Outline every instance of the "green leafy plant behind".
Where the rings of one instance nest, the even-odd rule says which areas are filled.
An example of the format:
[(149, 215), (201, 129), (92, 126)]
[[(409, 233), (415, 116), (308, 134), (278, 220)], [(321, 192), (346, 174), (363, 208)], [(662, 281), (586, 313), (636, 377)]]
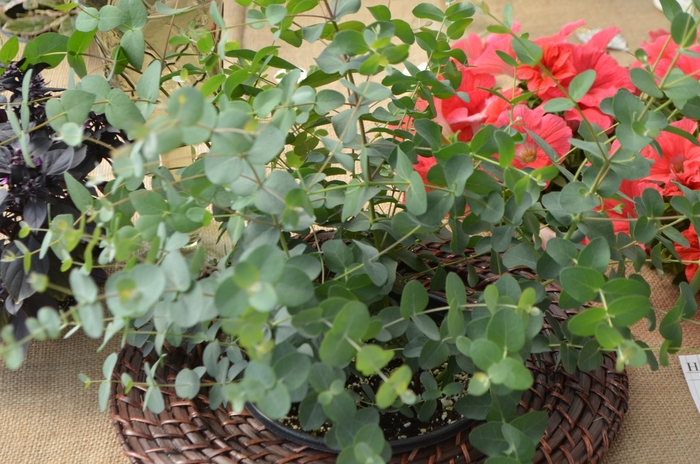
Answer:
[[(46, 123), (71, 147), (89, 139), (82, 125), (88, 112), (103, 116), (112, 127), (128, 132), (131, 142), (112, 152), (114, 178), (98, 198), (66, 175), (67, 194), (78, 212), (73, 218), (50, 211), (48, 224), (26, 223), (23, 232), (46, 232), (40, 242), (4, 254), (2, 266), (25, 266), (28, 289), (69, 293), (76, 303), (60, 311), (44, 308), (26, 322), (29, 334), (18, 339), (9, 325), (2, 329), (0, 351), (9, 367), (20, 366), (22, 343), (80, 328), (105, 342), (114, 337), (162, 356), (164, 345), (203, 345), (202, 366), (181, 371), (173, 385), (178, 396), (194, 398), (205, 385), (213, 408), (225, 403), (238, 412), (252, 402), (273, 420), (285, 417), (295, 404), (301, 428), (311, 431), (328, 425), (325, 441), (343, 463), (387, 462), (392, 454), (379, 423), (386, 414), (403, 414), (424, 421), (449, 401), (461, 416), (482, 421), (470, 434), (470, 442), (494, 462), (530, 462), (548, 423), (544, 411), (517, 415), (518, 398), (534, 384), (525, 362), (551, 350), (563, 370), (595, 370), (611, 355), (619, 368), (649, 364), (654, 370), (682, 347), (682, 324), (696, 313), (698, 241), (699, 83), (691, 73), (698, 53), (696, 19), (665, 1), (672, 31), (655, 48), (641, 49), (630, 69), (619, 66), (604, 50), (616, 31), (604, 29), (586, 44), (567, 44), (568, 26), (557, 36), (537, 39), (513, 30), (512, 9), (497, 19), (484, 3), (451, 2), (445, 11), (426, 3), (414, 8), (415, 28), (382, 4), (368, 8), (375, 22), (366, 24), (349, 19), (363, 7), (361, 0), (247, 2), (246, 25), (270, 32), (273, 45), (252, 51), (226, 40), (225, 25), (214, 3), (210, 9), (212, 29), (171, 30), (170, 43), (196, 48), (201, 58), (184, 72), (170, 72), (170, 55), (148, 62), (142, 33), (150, 21), (142, 2), (121, 0), (117, 5), (83, 8), (76, 19), (76, 33), (62, 43), (40, 37), (26, 46), (23, 66), (59, 64), (65, 57), (82, 80), (46, 103)], [(141, 73), (133, 94), (112, 87), (105, 76), (87, 73), (83, 55), (95, 34), (119, 29), (121, 43), (110, 60), (109, 77), (125, 71)], [(650, 304), (650, 286), (640, 271), (647, 265), (676, 274), (681, 296), (673, 310), (663, 313)], [(225, 256), (210, 257), (202, 246), (187, 254), (192, 234), (214, 223), (227, 247)], [(160, 165), (160, 156), (184, 145), (202, 154), (175, 175)], [(310, 68), (302, 70), (286, 57), (281, 42), (303, 49), (318, 42), (323, 47)], [(70, 276), (62, 286), (34, 263), (50, 247)], [(154, 378), (157, 365), (147, 367), (145, 406), (157, 413), (164, 408), (161, 388)], [(40, 130), (23, 122), (32, 102), (23, 93), (18, 114), (7, 112), (14, 131), (22, 136)], [(652, 349), (634, 335), (643, 319), (666, 339), (663, 345)], [(486, 40), (465, 32), (477, 10), (492, 18)], [(99, 399), (105, 409), (116, 358), (110, 355), (104, 366)], [(88, 273), (117, 264), (101, 291)], [(181, 84), (190, 72), (202, 77), (198, 88)], [(77, 243), (85, 247), (81, 261), (69, 255)], [(351, 390), (347, 379), (362, 379), (363, 392)], [(20, 136), (16, 154), (32, 153)], [(118, 380), (130, 389), (135, 382), (125, 374)], [(506, 88), (497, 84), (500, 75), (509, 76)], [(181, 14), (162, 5), (162, 15)]]

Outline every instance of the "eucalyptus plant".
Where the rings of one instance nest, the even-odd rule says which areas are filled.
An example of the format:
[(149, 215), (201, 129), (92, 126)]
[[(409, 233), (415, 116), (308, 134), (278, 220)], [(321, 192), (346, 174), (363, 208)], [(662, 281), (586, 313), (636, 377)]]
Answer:
[[(458, 398), (455, 407), (463, 416), (485, 421), (470, 433), (470, 442), (496, 462), (529, 462), (548, 422), (544, 411), (515, 416), (518, 399), (534, 382), (524, 360), (551, 350), (568, 371), (596, 369), (608, 352), (616, 356), (618, 368), (668, 363), (668, 355), (682, 348), (681, 322), (694, 316), (700, 278), (679, 273), (681, 297), (657, 326), (667, 342), (652, 350), (629, 330), (644, 318), (654, 331), (658, 311), (649, 303), (650, 286), (638, 272), (649, 263), (660, 272), (698, 263), (685, 253), (694, 244), (700, 194), (680, 177), (664, 181), (654, 177), (653, 150), (664, 156), (663, 137), (676, 137), (698, 147), (697, 128), (678, 125), (682, 118), (699, 119), (700, 83), (679, 67), (685, 58), (696, 56), (697, 20), (671, 0), (662, 1), (672, 29), (658, 60), (639, 50), (637, 65), (622, 77), (624, 84), (605, 85), (610, 64), (598, 54), (602, 68), (553, 70), (544, 49), (555, 46), (569, 54), (586, 52), (534, 39), (518, 31), (509, 8), (497, 19), (484, 3), (450, 2), (445, 10), (423, 3), (412, 11), (421, 26), (414, 28), (383, 5), (368, 7), (375, 21), (369, 25), (348, 19), (362, 8), (361, 0), (236, 0), (248, 8), (247, 25), (270, 31), (274, 44), (259, 50), (242, 49), (214, 30), (174, 30), (170, 42), (198, 47), (203, 85), (164, 93), (163, 83), (179, 75), (164, 71), (177, 53), (147, 64), (142, 31), (150, 22), (141, 0), (121, 0), (115, 5), (81, 10), (73, 36), (48, 50), (42, 41), (25, 51), (28, 62), (56, 65), (64, 55), (82, 79), (46, 104), (47, 120), (66, 145), (78, 147), (87, 136), (84, 123), (92, 112), (128, 134), (133, 141), (112, 153), (114, 177), (99, 197), (66, 176), (66, 188), (79, 216), (52, 215), (40, 249), (50, 247), (70, 270), (69, 290), (76, 303), (63, 311), (45, 308), (27, 323), (31, 335), (17, 340), (6, 326), (0, 351), (11, 369), (20, 366), (22, 342), (56, 336), (71, 326), (105, 342), (115, 337), (161, 355), (164, 345), (204, 344), (202, 368), (181, 370), (174, 385), (179, 396), (193, 399), (205, 383), (212, 408), (227, 403), (238, 412), (250, 401), (274, 420), (286, 416), (295, 402), (301, 426), (310, 431), (330, 423), (324, 442), (340, 453), (338, 462), (385, 462), (392, 453), (378, 424), (383, 414), (430, 416), (440, 398)], [(121, 30), (120, 48), (109, 60), (108, 76), (87, 73), (82, 57), (96, 31)], [(225, 257), (211, 258), (201, 246), (193, 253), (181, 252), (194, 232), (215, 220), (230, 248)], [(205, 146), (204, 153), (175, 177), (160, 164), (159, 156), (182, 146)], [(475, 48), (456, 46), (477, 11), (493, 18), (492, 37)], [(280, 40), (299, 48), (320, 42), (324, 48), (306, 73), (278, 52)], [(464, 118), (465, 112), (491, 95), (509, 111), (504, 119)], [(470, 74), (488, 67), (507, 68), (518, 85), (508, 92), (496, 86)], [(471, 260), (485, 255), (500, 278), (480, 292), (471, 289), (479, 280)], [(129, 67), (142, 72), (134, 96), (111, 86), (107, 78)], [(36, 292), (62, 288), (31, 264), (36, 251), (29, 249), (14, 256), (29, 265)], [(526, 123), (528, 111), (566, 135), (564, 151)], [(145, 407), (160, 413), (165, 404), (152, 366), (148, 367)], [(112, 379), (116, 353), (106, 359), (99, 400), (105, 409), (111, 381), (134, 384), (128, 375)], [(379, 387), (359, 398), (345, 386), (348, 377), (379, 378)], [(558, 305), (577, 314), (562, 322), (551, 316), (552, 284), (559, 284)], [(90, 272), (116, 263), (123, 267), (99, 289)], [(427, 260), (425, 251), (436, 248), (451, 252), (450, 261)], [(213, 5), (211, 22), (222, 31), (228, 28)], [(68, 254), (83, 245), (84, 262), (69, 261)], [(534, 278), (507, 271), (524, 267), (537, 271)], [(631, 196), (624, 187), (629, 181), (646, 188)]]

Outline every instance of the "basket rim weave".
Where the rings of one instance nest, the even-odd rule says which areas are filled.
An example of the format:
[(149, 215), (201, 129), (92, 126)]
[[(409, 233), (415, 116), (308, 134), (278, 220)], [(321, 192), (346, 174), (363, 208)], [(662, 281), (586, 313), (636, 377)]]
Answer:
[[(127, 395), (119, 379), (124, 371), (137, 382), (145, 380), (143, 365), (146, 361), (152, 365), (157, 359), (153, 352), (145, 358), (141, 349), (128, 345), (119, 354), (114, 373), (109, 402), (111, 418), (123, 450), (132, 463), (177, 463), (181, 464), (212, 463), (222, 464), (229, 463), (334, 463), (337, 456), (301, 446), (276, 436), (245, 411), (238, 413), (222, 406), (212, 412), (206, 392), (200, 393), (194, 400), (179, 399), (172, 388), (162, 388), (166, 409), (159, 415), (143, 408), (146, 387), (134, 385)], [(519, 413), (542, 409), (551, 416), (533, 463), (600, 463), (618, 432), (627, 407), (628, 385), (626, 373), (616, 373), (614, 357), (607, 355), (603, 366), (594, 372), (570, 374), (561, 368), (553, 369), (554, 357), (547, 352), (539, 361), (527, 363), (535, 379), (533, 387), (522, 396)], [(468, 429), (441, 443), (392, 458), (392, 463), (482, 463), (487, 458), (468, 444)], [(164, 364), (157, 369), (156, 381), (173, 384), (180, 369), (195, 366), (198, 361), (197, 349), (187, 353), (184, 349), (165, 346), (168, 355)]]
[[(110, 415), (124, 453), (134, 463), (192, 464), (199, 463), (277, 463), (335, 463), (337, 455), (307, 448), (276, 436), (246, 411), (238, 413), (221, 406), (213, 412), (209, 407), (208, 391), (204, 388), (193, 400), (179, 399), (172, 388), (162, 388), (166, 408), (160, 415), (143, 409), (146, 387), (134, 385), (127, 394), (120, 380), (122, 372), (128, 373), (136, 383), (145, 381), (144, 362), (154, 365), (157, 358), (154, 352), (145, 357), (140, 349), (127, 345), (119, 354), (113, 374), (109, 401)], [(616, 372), (614, 355), (604, 355), (604, 365), (594, 371), (569, 373), (559, 366), (554, 353), (543, 353), (527, 361), (534, 378), (534, 385), (523, 395), (518, 409), (520, 414), (531, 411), (546, 411), (549, 415), (549, 423), (533, 459), (534, 463), (600, 463), (617, 435), (628, 406), (629, 395), (627, 374)], [(445, 441), (408, 453), (393, 456), (391, 462), (398, 464), (483, 463), (487, 458), (468, 443), (468, 435), (473, 425)], [(165, 345), (168, 355), (156, 371), (156, 382), (173, 385), (178, 372), (184, 367), (193, 368), (201, 364), (200, 350), (187, 351)], [(452, 265), (456, 257), (438, 245), (420, 250), (444, 265), (446, 270), (464, 275), (468, 270), (466, 263)], [(479, 283), (470, 292), (478, 291), (500, 276), (490, 271), (488, 258), (481, 257), (467, 261), (479, 275)], [(556, 285), (546, 289), (553, 301), (549, 309), (550, 314), (561, 321), (569, 315), (556, 305), (559, 289)], [(509, 274), (531, 280), (535, 274), (527, 269), (510, 269)]]

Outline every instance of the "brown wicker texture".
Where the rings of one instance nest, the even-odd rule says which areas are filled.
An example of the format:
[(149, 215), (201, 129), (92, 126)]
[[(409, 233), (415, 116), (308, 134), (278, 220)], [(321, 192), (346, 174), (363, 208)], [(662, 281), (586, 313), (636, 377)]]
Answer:
[[(111, 416), (124, 451), (133, 463), (176, 463), (183, 464), (206, 463), (334, 463), (335, 456), (300, 446), (275, 436), (246, 412), (236, 413), (221, 407), (212, 412), (208, 407), (208, 398), (203, 393), (193, 400), (180, 400), (171, 388), (163, 388), (166, 410), (159, 415), (143, 409), (144, 388), (135, 386), (125, 396), (124, 388), (118, 380), (122, 372), (127, 372), (137, 382), (144, 381), (143, 365), (147, 360), (152, 366), (157, 358), (152, 355), (144, 359), (140, 349), (127, 346), (120, 354), (114, 374), (110, 403)], [(535, 378), (534, 386), (521, 399), (521, 411), (544, 410), (550, 414), (549, 425), (533, 462), (540, 463), (600, 463), (617, 433), (627, 408), (628, 392), (626, 375), (615, 371), (614, 360), (606, 355), (604, 366), (594, 372), (571, 375), (560, 369), (555, 369), (552, 355), (545, 355), (529, 366)], [(469, 429), (449, 440), (391, 459), (396, 463), (481, 463), (486, 458), (467, 443)], [(170, 349), (165, 365), (157, 370), (158, 383), (173, 384), (181, 367), (195, 367), (198, 363), (196, 350), (189, 354), (182, 349)]]
[[(137, 383), (145, 380), (143, 363), (154, 365), (156, 358), (153, 353), (145, 359), (140, 349), (128, 346), (120, 353), (114, 373), (110, 401), (111, 416), (124, 451), (133, 463), (176, 463), (183, 464), (206, 463), (335, 463), (335, 456), (298, 445), (276, 436), (246, 412), (236, 413), (223, 407), (211, 412), (205, 392), (193, 400), (183, 400), (177, 397), (173, 389), (163, 388), (166, 409), (159, 415), (143, 409), (144, 387), (134, 386), (127, 395), (119, 379), (122, 372), (127, 372)], [(614, 357), (606, 356), (604, 366), (592, 372), (571, 374), (556, 366), (554, 354), (544, 354), (527, 362), (533, 376), (535, 385), (521, 399), (519, 412), (545, 410), (551, 418), (533, 462), (551, 464), (600, 463), (617, 434), (626, 411), (629, 394), (626, 373), (616, 373)], [(464, 430), (451, 439), (392, 458), (392, 464), (424, 463), (429, 464), (452, 463), (483, 463), (487, 458), (468, 443), (469, 430)], [(201, 364), (196, 350), (189, 354), (185, 350), (166, 347), (168, 354), (163, 365), (157, 369), (156, 378), (159, 384), (173, 384), (181, 367), (193, 368)], [(415, 251), (433, 255), (424, 260), (438, 262), (448, 271), (458, 272), (466, 280), (467, 265), (460, 258), (435, 246)], [(487, 256), (469, 259), (479, 277), (479, 283), (468, 292), (480, 291), (500, 276), (490, 271)], [(552, 301), (549, 311), (559, 322), (569, 316), (556, 304), (559, 288), (553, 285), (546, 289)], [(535, 275), (529, 269), (512, 269), (508, 272), (520, 278), (532, 279)]]

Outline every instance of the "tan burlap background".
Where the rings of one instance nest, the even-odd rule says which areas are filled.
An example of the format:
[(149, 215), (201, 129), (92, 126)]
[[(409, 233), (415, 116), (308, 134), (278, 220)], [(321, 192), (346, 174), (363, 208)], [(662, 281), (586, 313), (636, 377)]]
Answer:
[[(108, 414), (99, 412), (96, 387), (84, 391), (78, 379), (80, 372), (100, 380), (102, 360), (119, 346), (116, 342), (111, 342), (103, 353), (97, 353), (98, 342), (78, 334), (68, 339), (33, 344), (23, 367), (17, 372), (10, 372), (0, 365), (0, 463), (18, 464), (57, 463), (126, 463), (116, 438)], [(605, 461), (606, 464), (651, 463), (700, 463), (700, 440), (695, 436), (700, 425), (700, 415), (693, 404), (676, 357), (671, 357), (671, 367), (654, 373), (647, 368), (630, 370), (630, 408), (620, 433)], [(584, 18), (590, 28), (619, 26), (632, 51), (644, 38), (649, 30), (669, 27), (663, 15), (653, 8), (651, 0), (512, 0), (516, 18), (534, 36), (555, 33), (564, 23)], [(653, 286), (653, 300), (656, 307), (666, 310), (673, 305), (677, 292), (668, 281), (656, 279)], [(368, 6), (381, 3), (390, 5), (395, 16), (406, 17), (418, 0), (373, 0), (362, 2)], [(239, 40), (245, 48), (253, 48), (270, 44), (269, 40), (241, 29), (233, 29), (230, 36)], [(700, 328), (686, 324), (686, 347), (700, 349)], [(231, 0), (225, 0), (228, 25), (241, 23), (241, 9)], [(66, 81), (66, 70), (62, 68), (45, 73), (53, 85), (59, 86)], [(634, 331), (652, 346), (659, 346), (660, 340), (647, 335), (642, 324)], [(204, 236), (204, 245), (213, 250), (215, 233), (211, 230)], [(489, 0), (489, 5), (499, 14), (505, 2), (501, 0)], [(303, 65), (309, 65), (309, 55), (292, 57), (291, 61)], [(477, 18), (474, 30), (482, 29), (487, 22)], [(627, 64), (630, 57), (618, 52), (616, 57)], [(444, 4), (443, 0), (431, 0), (436, 5)]]

